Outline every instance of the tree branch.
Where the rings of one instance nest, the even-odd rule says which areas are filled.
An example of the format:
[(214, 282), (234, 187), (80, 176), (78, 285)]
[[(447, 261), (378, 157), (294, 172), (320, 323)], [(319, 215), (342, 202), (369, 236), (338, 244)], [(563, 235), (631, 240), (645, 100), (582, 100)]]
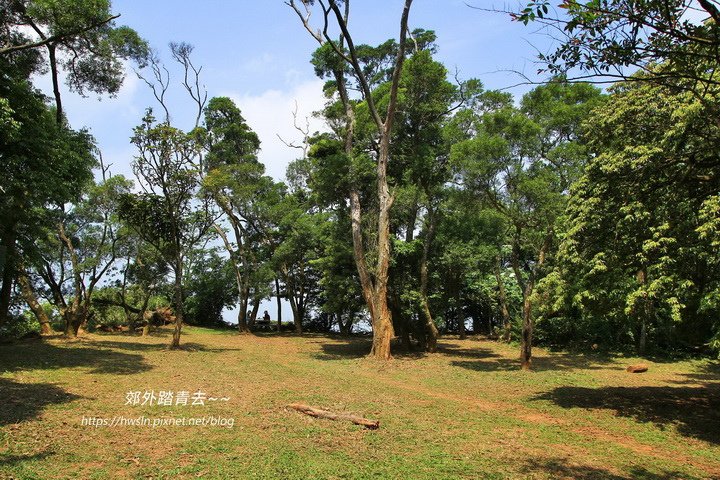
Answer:
[(36, 48), (51, 44), (60, 42), (66, 39), (74, 37), (108, 23), (120, 17), (122, 15), (118, 14), (93, 24), (63, 33), (61, 33), (48, 37), (41, 35), (41, 39), (37, 41), (18, 45), (11, 45), (0, 48), (0, 55)]

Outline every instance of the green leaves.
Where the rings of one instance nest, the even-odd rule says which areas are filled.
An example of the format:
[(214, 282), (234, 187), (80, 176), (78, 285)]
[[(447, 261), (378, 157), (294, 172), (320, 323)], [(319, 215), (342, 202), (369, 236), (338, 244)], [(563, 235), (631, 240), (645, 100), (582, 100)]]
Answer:
[[(24, 28), (28, 30), (37, 30), (45, 32), (39, 40), (47, 40), (46, 48), (68, 52), (60, 61), (67, 71), (67, 82), (71, 89), (81, 94), (89, 91), (99, 93), (116, 93), (120, 88), (125, 71), (120, 60), (131, 60), (137, 63), (141, 68), (145, 66), (150, 53), (147, 43), (133, 30), (126, 26), (116, 27), (113, 20), (118, 16), (111, 14), (111, 6), (109, 0), (33, 0), (28, 2), (15, 2), (13, 5), (15, 16), (6, 18), (8, 22), (14, 17), (16, 22), (8, 25), (10, 30)], [(16, 36), (16, 43), (28, 42), (27, 38)]]
[(680, 341), (691, 343), (706, 342), (710, 335), (717, 306), (706, 300), (716, 289), (720, 278), (714, 273), (720, 260), (716, 249), (717, 213), (717, 140), (714, 123), (708, 120), (714, 116), (714, 108), (687, 94), (642, 82), (617, 86), (607, 105), (596, 110), (583, 127), (591, 150), (596, 155), (573, 188), (573, 196), (568, 211), (568, 233), (560, 249), (560, 267), (570, 294), (576, 298), (580, 316), (602, 322), (609, 318), (631, 331), (643, 321), (651, 331), (651, 342), (668, 346)]
[[(538, 56), (545, 66), (538, 73), (548, 72), (554, 76), (578, 71), (578, 77), (584, 78), (588, 75), (614, 80), (627, 78), (636, 69), (644, 71), (648, 80), (668, 86), (676, 85), (678, 81), (688, 81), (685, 86), (700, 96), (705, 95), (707, 87), (719, 85), (713, 74), (718, 62), (718, 29), (720, 25), (720, 13), (714, 4), (697, 5), (690, 0), (667, 1), (663, 0), (651, 0), (640, 2), (628, 0), (563, 0), (558, 6), (563, 12), (553, 17), (548, 15), (548, 2), (544, 0), (533, 0), (520, 10), (511, 14), (511, 19), (527, 24), (536, 20), (565, 33), (554, 52)], [(701, 22), (688, 19), (687, 10), (698, 10), (713, 20)]]

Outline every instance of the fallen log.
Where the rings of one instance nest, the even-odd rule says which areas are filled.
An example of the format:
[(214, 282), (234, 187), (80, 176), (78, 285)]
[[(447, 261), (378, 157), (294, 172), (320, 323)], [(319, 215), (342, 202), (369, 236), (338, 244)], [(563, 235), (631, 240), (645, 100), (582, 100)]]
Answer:
[(371, 430), (375, 430), (379, 428), (379, 420), (372, 420), (345, 413), (335, 413), (328, 411), (314, 408), (307, 405), (296, 403), (287, 405), (287, 407), (298, 411), (307, 415), (319, 418), (323, 418), (333, 420), (347, 420), (354, 424), (359, 425)]
[(631, 365), (627, 367), (626, 371), (630, 373), (643, 373), (647, 371), (649, 367), (647, 365), (643, 364), (640, 364), (636, 365)]

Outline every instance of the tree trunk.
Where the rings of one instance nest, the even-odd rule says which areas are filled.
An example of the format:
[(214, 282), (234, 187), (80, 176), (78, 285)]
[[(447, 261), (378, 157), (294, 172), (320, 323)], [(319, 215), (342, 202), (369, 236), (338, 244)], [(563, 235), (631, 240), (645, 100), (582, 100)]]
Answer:
[[(386, 115), (384, 121), (379, 113), (367, 78), (358, 60), (357, 52), (347, 27), (348, 3), (344, 17), (337, 2), (329, 2), (326, 12), (326, 21), (330, 11), (334, 12), (341, 34), (340, 44), (330, 42), (331, 46), (342, 56), (350, 60), (350, 65), (358, 79), (371, 116), (377, 128), (379, 136), (379, 153), (377, 163), (378, 219), (377, 239), (378, 257), (376, 270), (372, 279), (368, 268), (363, 239), (359, 193), (356, 187), (351, 187), (350, 196), (354, 256), (359, 275), (363, 293), (370, 314), (373, 327), (373, 343), (370, 356), (379, 359), (390, 359), (390, 342), (394, 335), (391, 313), (388, 308), (387, 291), (388, 272), (390, 256), (390, 218), (389, 213), (393, 199), (390, 195), (386, 176), (393, 122), (397, 106), (398, 92), (405, 55), (406, 40), (408, 31), (408, 19), (412, 0), (406, 0), (400, 24), (399, 46), (394, 65)], [(344, 68), (338, 68), (333, 72), (337, 82), (337, 88), (346, 112), (345, 152), (350, 158), (353, 154), (355, 114), (348, 94)], [(324, 37), (310, 29), (305, 19), (304, 24), (308, 30), (321, 44), (325, 44)], [(349, 54), (349, 58), (340, 50), (346, 47)], [(304, 18), (299, 9), (295, 8), (301, 18)]]
[(391, 305), (392, 316), (396, 326), (399, 331), (402, 347), (406, 352), (410, 352), (412, 348), (410, 337), (409, 324), (408, 320), (405, 315), (402, 314), (402, 308), (398, 292), (396, 288), (392, 288)]
[(4, 252), (4, 257), (2, 277), (2, 286), (0, 290), (0, 326), (4, 325), (8, 321), (14, 281), (15, 279), (15, 262), (16, 242), (15, 225), (8, 225), (5, 236), (2, 240), (2, 245)]
[(171, 349), (178, 349), (180, 346), (180, 340), (184, 314), (183, 297), (182, 274), (182, 260), (178, 259), (175, 269), (174, 297), (175, 311), (175, 317), (176, 317), (172, 341), (169, 347)]
[(481, 328), (480, 326), (482, 317), (481, 315), (473, 314), (472, 316), (471, 314), (472, 326), (472, 331), (474, 335), (477, 335), (481, 333)]
[(64, 335), (73, 338), (77, 337), (81, 326), (84, 323), (87, 316), (87, 311), (75, 300), (72, 305), (67, 308), (63, 313), (65, 324)]
[(520, 357), (522, 370), (531, 370), (532, 344), (532, 339), (534, 324), (534, 320), (532, 316), (532, 303), (531, 298), (533, 293), (536, 280), (540, 270), (544, 264), (552, 239), (552, 228), (547, 233), (542, 246), (539, 251), (537, 264), (535, 264), (530, 273), (527, 284), (523, 285), (517, 252), (519, 249), (515, 245), (512, 261), (515, 274), (519, 283), (523, 289), (523, 320), (521, 340), (521, 353)]
[(132, 314), (132, 312), (128, 309), (126, 303), (125, 305), (125, 301), (123, 301), (123, 308), (128, 326), (128, 331), (132, 334), (135, 330), (136, 324), (135, 320), (136, 316)]
[(439, 336), (439, 332), (434, 322), (429, 308), (428, 291), (429, 276), (428, 271), (428, 260), (431, 243), (434, 236), (435, 226), (435, 214), (433, 208), (428, 208), (428, 230), (423, 243), (423, 251), (420, 264), (420, 292), (422, 311), (423, 316), (425, 320), (425, 347), (428, 352), (433, 353), (437, 351), (437, 341)]
[(342, 318), (342, 314), (338, 313), (336, 316), (339, 330), (342, 335), (350, 335), (351, 331), (352, 323), (352, 314), (348, 314), (349, 320), (345, 323)]
[(304, 317), (304, 307), (302, 303), (302, 297), (299, 302), (296, 293), (294, 284), (291, 280), (291, 277), (286, 267), (284, 270), (285, 280), (287, 292), (287, 297), (289, 301), (293, 315), (293, 320), (296, 334), (302, 334), (302, 320)]
[(124, 271), (123, 272), (123, 279), (121, 285), (120, 295), (122, 307), (125, 315), (128, 326), (128, 330), (131, 335), (135, 332), (137, 313), (132, 311), (129, 306), (127, 302), (127, 289), (128, 271), (130, 267), (131, 262), (131, 258), (128, 256)]
[(644, 288), (642, 299), (642, 309), (640, 313), (641, 320), (640, 325), (640, 330), (637, 345), (637, 350), (639, 355), (645, 355), (647, 344), (647, 333), (648, 325), (651, 320), (653, 313), (652, 301), (649, 296), (647, 289), (647, 269), (644, 267), (638, 271), (637, 276), (638, 283)]
[(258, 312), (260, 307), (260, 303), (261, 303), (259, 299), (255, 299), (253, 303), (253, 307), (252, 309), (250, 318), (248, 322), (248, 326), (251, 330), (255, 325), (256, 321)]
[(534, 287), (534, 283), (531, 279), (528, 284), (524, 293), (523, 310), (523, 321), (521, 343), (521, 370), (531, 370), (532, 344), (533, 324), (531, 296)]
[(386, 360), (391, 358), (391, 341), (394, 336), (391, 311), (388, 307), (387, 291), (388, 287), (388, 275), (390, 260), (390, 210), (394, 199), (390, 194), (387, 179), (387, 166), (389, 159), (391, 117), (387, 118), (385, 128), (381, 135), (377, 170), (379, 207), (378, 226), (378, 256), (375, 283), (375, 291), (373, 296), (375, 312), (373, 334), (373, 344), (370, 356), (379, 359)]
[(463, 340), (467, 338), (467, 334), (465, 326), (465, 320), (463, 312), (461, 307), (458, 307), (456, 312), (457, 314), (458, 330), (459, 340)]
[(640, 334), (638, 344), (638, 355), (645, 355), (646, 351), (647, 339), (647, 324), (646, 319), (643, 315), (640, 331)]
[(247, 313), (249, 293), (249, 289), (243, 289), (239, 303), (238, 322), (238, 332), (242, 334), (251, 332), (248, 324)]
[(494, 322), (495, 314), (492, 303), (491, 299), (488, 298), (486, 303), (484, 304), (483, 311), (487, 321), (487, 329), (486, 331), (488, 336), (492, 335), (493, 333)]
[(38, 301), (31, 284), (25, 272), (19, 272), (18, 281), (21, 287), (22, 296), (40, 324), (42, 335), (49, 335), (54, 333), (51, 325), (50, 320), (45, 311)]
[[(371, 324), (373, 331), (373, 336), (375, 337), (377, 328), (379, 311), (375, 299), (376, 292), (367, 265), (363, 240), (360, 199), (358, 190), (351, 190), (350, 195), (352, 236), (353, 242), (353, 254), (359, 275), (361, 285), (361, 289), (371, 318)], [(387, 301), (385, 298), (385, 307), (387, 310)]]
[(282, 309), (280, 289), (279, 280), (275, 278), (276, 295), (277, 313), (277, 331), (280, 333), (282, 330)]
[(506, 289), (502, 279), (500, 267), (501, 263), (499, 255), (496, 260), (494, 271), (499, 291), (499, 296), (498, 298), (500, 306), (503, 324), (503, 332), (502, 339), (506, 342), (510, 343), (512, 324), (508, 307)]
[[(373, 326), (373, 340), (370, 357), (381, 360), (387, 360), (391, 358), (390, 342), (394, 336), (394, 332), (392, 322), (392, 317), (388, 307), (386, 295), (386, 291), (382, 291), (375, 297), (375, 314), (376, 320)], [(378, 298), (379, 295), (386, 298)]]
[(457, 279), (456, 294), (456, 306), (457, 328), (460, 341), (467, 338), (466, 330), (465, 325), (465, 317), (464, 312), (462, 306), (461, 283), (461, 277), (459, 274)]
[[(144, 323), (142, 331), (142, 336), (147, 336), (149, 333), (149, 321), (145, 322), (145, 317), (147, 309), (151, 295), (149, 289), (145, 292), (145, 296), (143, 300), (143, 303), (137, 315), (137, 320)], [(130, 334), (134, 334), (134, 327), (130, 330)]]
[[(247, 322), (247, 316), (246, 316), (249, 294), (249, 290), (247, 278), (242, 275), (247, 276), (249, 270), (239, 220), (234, 214), (229, 204), (220, 197), (216, 197), (217, 202), (225, 213), (229, 221), (232, 225), (238, 247), (237, 251), (233, 248), (225, 232), (219, 225), (215, 224), (214, 227), (222, 239), (228, 253), (233, 264), (239, 298), (238, 327), (238, 332), (242, 334), (250, 332)], [(244, 267), (243, 272), (234, 259), (237, 256)]]
[(303, 332), (302, 325), (302, 321), (304, 316), (304, 312), (302, 307), (296, 303), (295, 304), (296, 306), (293, 312), (294, 316), (294, 325), (296, 334), (302, 334)]
[(57, 67), (56, 51), (56, 47), (52, 42), (47, 45), (53, 90), (56, 106), (56, 123), (61, 126), (63, 119), (63, 110), (59, 85), (59, 75)]

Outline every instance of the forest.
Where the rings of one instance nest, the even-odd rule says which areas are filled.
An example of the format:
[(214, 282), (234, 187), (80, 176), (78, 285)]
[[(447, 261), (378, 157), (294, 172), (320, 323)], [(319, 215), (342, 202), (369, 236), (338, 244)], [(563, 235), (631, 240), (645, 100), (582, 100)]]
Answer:
[[(306, 58), (323, 84), (324, 107), (313, 115), (325, 128), (317, 130), (296, 111), (293, 125), (302, 142), (285, 141), (294, 156), (282, 181), (269, 175), (259, 157), (262, 142), (237, 99), (205, 89), (203, 59), (186, 41), (152, 46), (115, 11), (109, 0), (0, 0), (0, 329), (0, 349), (44, 344), (70, 353), (76, 342), (162, 341), (164, 355), (197, 350), (197, 332), (213, 331), (244, 343), (272, 338), (290, 342), (351, 339), (363, 360), (389, 364), (444, 354), (443, 342), (479, 340), (509, 356), (508, 370), (536, 370), (536, 351), (660, 361), (720, 358), (720, 82), (717, 78), (720, 6), (715, 0), (558, 0), (531, 0), (505, 12), (469, 1), (467, 15), (496, 15), (495, 20), (551, 29), (557, 36), (553, 49), (539, 55), (538, 66), (545, 78), (520, 95), (485, 87), (482, 78), (464, 78), (437, 59), (443, 44), (431, 25), (414, 26), (412, 0), (388, 2), (387, 13), (397, 25), (382, 44), (363, 44), (363, 30), (352, 23), (350, 0), (288, 0), (282, 3), (297, 28), (286, 35), (314, 42)], [(69, 124), (61, 82), (80, 95), (116, 95), (131, 75), (155, 98), (137, 118), (134, 130), (116, 134), (130, 139), (132, 176), (116, 173), (89, 130)], [(178, 109), (192, 112), (191, 128), (176, 121)], [(611, 478), (570, 472), (564, 478)], [(52, 85), (52, 92), (37, 87), (40, 76)], [(183, 106), (168, 99), (177, 93)]]
[[(0, 293), (0, 324), (5, 337), (57, 331), (76, 337), (78, 331), (124, 327), (131, 331), (171, 320), (175, 325), (172, 347), (179, 347), (182, 324), (224, 327), (223, 309), (238, 305), (237, 329), (247, 333), (256, 327), (263, 299), (288, 300), (295, 332), (351, 332), (361, 323), (374, 334), (372, 356), (389, 359), (391, 339), (399, 338), (398, 348), (434, 350), (440, 334), (483, 334), (522, 343), (523, 366), (530, 366), (531, 345), (659, 352), (720, 350), (719, 207), (717, 168), (717, 101), (712, 59), (697, 64), (713, 47), (704, 41), (666, 46), (642, 69), (605, 91), (590, 83), (572, 80), (549, 58), (553, 78), (517, 99), (505, 92), (485, 90), (480, 80), (453, 81), (446, 67), (433, 59), (437, 43), (433, 30), (401, 28), (402, 36), (377, 46), (355, 45), (346, 26), (335, 40), (309, 25), (310, 2), (288, 2), (319, 44), (310, 61), (325, 82), (326, 107), (319, 113), (329, 129), (312, 133), (296, 118), (304, 139), (283, 183), (272, 180), (258, 161), (259, 139), (231, 98), (212, 97), (201, 87), (201, 59), (192, 58), (192, 45), (172, 43), (172, 59), (184, 67), (183, 85), (196, 112), (195, 127), (188, 131), (175, 127), (164, 94), (172, 85), (158, 54), (130, 28), (116, 26), (109, 4), (82, 3), (58, 17), (55, 2), (6, 2), (3, 17), (3, 114), (2, 289)], [(88, 132), (67, 126), (57, 85), (60, 70), (75, 91), (117, 92), (124, 77), (121, 59), (134, 61), (157, 99), (132, 133), (134, 179), (111, 174)], [(556, 58), (601, 70), (609, 61), (638, 63), (645, 46), (607, 58), (621, 43), (616, 46), (586, 42), (590, 53), (572, 53), (570, 41)], [(55, 98), (45, 98), (30, 81), (37, 71), (49, 71), (55, 84)], [(328, 2), (324, 16), (344, 26), (342, 3)], [(53, 33), (35, 43), (22, 26)], [(714, 36), (714, 23), (707, 22), (695, 35)], [(592, 29), (578, 22), (574, 29), (585, 37)], [(664, 43), (683, 34), (680, 28)]]

